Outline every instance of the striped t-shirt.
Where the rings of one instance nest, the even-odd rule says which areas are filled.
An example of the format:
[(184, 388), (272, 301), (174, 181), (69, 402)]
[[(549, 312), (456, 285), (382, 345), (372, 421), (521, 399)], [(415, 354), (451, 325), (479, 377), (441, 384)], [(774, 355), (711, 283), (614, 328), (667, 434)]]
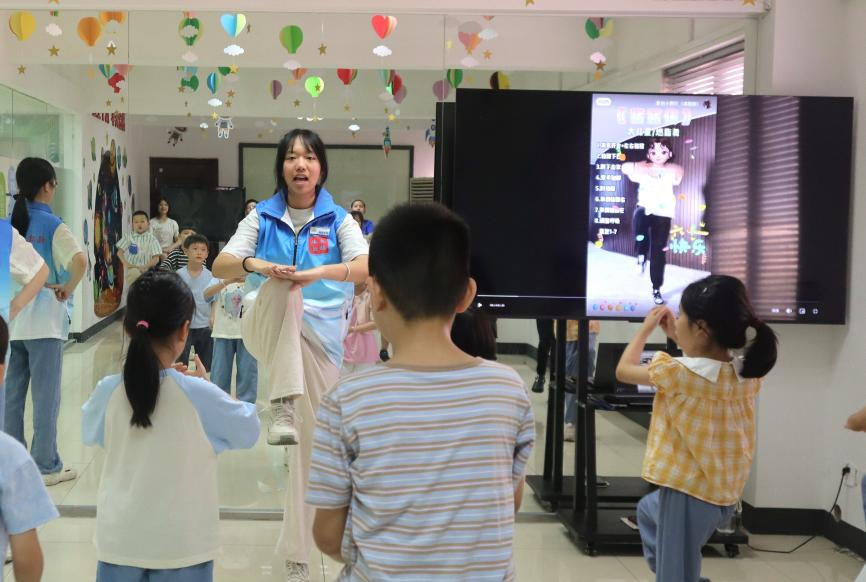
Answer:
[(527, 391), (517, 372), (500, 364), (479, 359), (474, 363), (458, 368), (410, 368), (385, 365), (343, 378), (323, 399), (318, 411), (307, 504), (324, 508), (350, 507), (341, 552), (347, 565), (339, 580), (498, 581), (515, 579), (512, 558), (515, 486), (522, 480), (535, 437), (534, 419)]

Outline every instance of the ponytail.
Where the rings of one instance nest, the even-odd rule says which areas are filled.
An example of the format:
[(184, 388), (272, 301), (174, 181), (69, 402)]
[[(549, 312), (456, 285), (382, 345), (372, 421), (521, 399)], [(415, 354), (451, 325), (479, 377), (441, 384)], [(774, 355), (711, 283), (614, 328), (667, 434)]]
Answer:
[(51, 163), (44, 159), (28, 157), (21, 161), (16, 170), (16, 180), (19, 191), (16, 196), (11, 218), (11, 224), (19, 233), (22, 237), (26, 237), (30, 222), (30, 217), (26, 202), (32, 202), (45, 184), (56, 180), (56, 174)]
[(760, 378), (766, 376), (775, 365), (777, 358), (777, 337), (770, 327), (765, 323), (756, 319), (751, 325), (756, 331), (756, 335), (752, 342), (745, 348), (742, 371), (740, 375), (744, 378)]
[(194, 299), (187, 285), (173, 272), (151, 270), (143, 274), (129, 289), (126, 312), (123, 324), (130, 341), (123, 369), (123, 378), (126, 395), (132, 409), (131, 425), (146, 428), (152, 426), (151, 417), (157, 404), (162, 373), (162, 365), (156, 352), (155, 345), (170, 346), (179, 329), (192, 319), (195, 307)]

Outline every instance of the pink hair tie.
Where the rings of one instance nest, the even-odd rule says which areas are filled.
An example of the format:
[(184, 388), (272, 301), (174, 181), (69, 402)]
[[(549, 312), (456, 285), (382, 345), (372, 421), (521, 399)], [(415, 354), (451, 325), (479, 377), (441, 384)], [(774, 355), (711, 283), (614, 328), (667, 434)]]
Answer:
[(149, 324), (147, 321), (143, 320), (137, 322), (136, 327), (142, 327), (146, 329), (149, 329)]

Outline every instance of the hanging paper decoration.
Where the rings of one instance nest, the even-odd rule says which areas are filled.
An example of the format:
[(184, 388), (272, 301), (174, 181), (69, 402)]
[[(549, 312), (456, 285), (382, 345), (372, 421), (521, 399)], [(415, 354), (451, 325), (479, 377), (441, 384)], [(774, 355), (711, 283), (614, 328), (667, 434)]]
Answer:
[(24, 41), (28, 39), (36, 29), (36, 19), (30, 12), (20, 11), (12, 14), (9, 18), (9, 27), (12, 33), (17, 37), (19, 41)]
[(504, 73), (500, 72), (496, 72), (491, 75), (490, 80), (490, 85), (491, 89), (498, 90), (506, 90), (510, 88), (510, 81), (508, 77)]
[(401, 84), (399, 90), (395, 91), (393, 96), (394, 100), (397, 104), (401, 104), (405, 98), (407, 94), (407, 90), (406, 86)]
[(199, 87), (199, 79), (197, 76), (198, 67), (178, 67), (178, 70), (182, 71), (184, 75), (180, 82), (180, 87), (185, 88), (189, 88), (195, 93)]
[(101, 35), (102, 30), (102, 26), (99, 20), (94, 17), (86, 17), (79, 20), (77, 28), (78, 35), (88, 46), (93, 47)]
[(294, 25), (290, 25), (282, 28), (279, 36), (281, 45), (284, 47), (289, 54), (296, 54), (298, 48), (302, 45), (304, 37), (302, 29), (298, 26)]
[(282, 92), (283, 87), (281, 82), (278, 80), (272, 80), (270, 84), (270, 93), (273, 99), (276, 100)]
[(210, 73), (207, 78), (206, 81), (208, 89), (210, 90), (212, 94), (216, 94), (219, 84), (219, 77), (217, 73)]
[(312, 76), (307, 79), (305, 83), (305, 89), (314, 99), (320, 96), (324, 88), (324, 82), (322, 78), (316, 76)]
[(110, 78), (115, 71), (114, 67), (109, 64), (99, 64), (98, 69), (103, 75), (106, 79)]
[(342, 81), (344, 85), (349, 86), (355, 79), (357, 77), (358, 71), (357, 69), (351, 69), (341, 68), (337, 70), (337, 74), (338, 78)]
[(592, 40), (596, 40), (601, 37), (609, 37), (613, 31), (613, 21), (608, 19), (596, 17), (597, 18), (588, 18), (585, 22), (585, 31), (588, 37)]
[(383, 69), (379, 71), (380, 78), (386, 89), (390, 92), (390, 88), (393, 82), (394, 77), (396, 73), (394, 69)]
[(449, 69), (446, 74), (446, 78), (451, 86), (455, 89), (459, 88), (460, 84), (462, 83), (463, 77), (463, 71), (459, 69)]
[(225, 139), (229, 139), (231, 129), (233, 129), (233, 125), (232, 118), (228, 117), (218, 116), (218, 117), (214, 124), (217, 128), (218, 138)]
[(390, 93), (393, 95), (395, 95), (400, 92), (403, 87), (403, 81), (400, 75), (395, 73), (388, 88)]
[(432, 87), (433, 93), (439, 101), (443, 101), (449, 97), (450, 93), (450, 86), (446, 80), (439, 80), (434, 83)]
[(220, 18), (220, 23), (230, 38), (237, 38), (247, 26), (247, 20), (245, 15), (241, 13), (225, 13)]
[(390, 153), (392, 149), (392, 143), (391, 139), (390, 128), (386, 127), (385, 131), (383, 134), (384, 139), (383, 140), (383, 150), (386, 158), (388, 158)]
[(606, 57), (603, 53), (599, 52), (595, 52), (589, 56), (590, 60), (595, 63), (596, 69), (594, 73), (594, 78), (596, 81), (600, 80), (603, 74), (606, 64)]
[(183, 141), (183, 134), (187, 131), (187, 127), (180, 127), (176, 126), (171, 129), (167, 131), (168, 137), (167, 143), (172, 145), (172, 147), (176, 147), (178, 143)]
[(53, 37), (60, 37), (63, 33), (62, 28), (58, 24), (51, 22), (53, 23), (48, 24), (45, 29), (46, 33)]
[(472, 54), (474, 50), (482, 40), (480, 34), (482, 31), (482, 27), (479, 23), (472, 21), (461, 24), (458, 30), (458, 37), (460, 41), (464, 46), (468, 54)]
[[(202, 35), (202, 30), (201, 21), (191, 12), (184, 12), (178, 27), (178, 31), (181, 38), (188, 48), (192, 48)], [(192, 50), (188, 50), (182, 57), (186, 62), (195, 62), (198, 58)]]
[(217, 70), (218, 71), (220, 75), (225, 76), (229, 75), (231, 72), (231, 67), (218, 67)]
[(377, 35), (383, 40), (387, 38), (395, 29), (398, 22), (396, 17), (385, 15), (376, 15), (372, 17), (371, 22), (373, 28)]
[(294, 81), (298, 81), (302, 79), (306, 74), (309, 70), (306, 68), (300, 67), (292, 70), (292, 77)]
[(430, 147), (433, 148), (435, 147), (436, 139), (436, 128), (435, 121), (433, 121), (430, 126), (425, 132), (425, 139)]
[(100, 20), (103, 24), (107, 24), (113, 21), (119, 24), (123, 24), (125, 20), (126, 16), (126, 12), (118, 11), (104, 11), (100, 13)]

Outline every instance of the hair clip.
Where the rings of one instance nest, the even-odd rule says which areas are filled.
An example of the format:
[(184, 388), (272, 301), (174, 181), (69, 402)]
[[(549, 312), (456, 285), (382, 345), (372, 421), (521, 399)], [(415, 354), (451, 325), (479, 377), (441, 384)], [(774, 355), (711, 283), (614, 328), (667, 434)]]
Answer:
[(149, 324), (146, 320), (141, 320), (137, 322), (136, 327), (139, 328), (143, 328), (147, 330), (149, 329)]

